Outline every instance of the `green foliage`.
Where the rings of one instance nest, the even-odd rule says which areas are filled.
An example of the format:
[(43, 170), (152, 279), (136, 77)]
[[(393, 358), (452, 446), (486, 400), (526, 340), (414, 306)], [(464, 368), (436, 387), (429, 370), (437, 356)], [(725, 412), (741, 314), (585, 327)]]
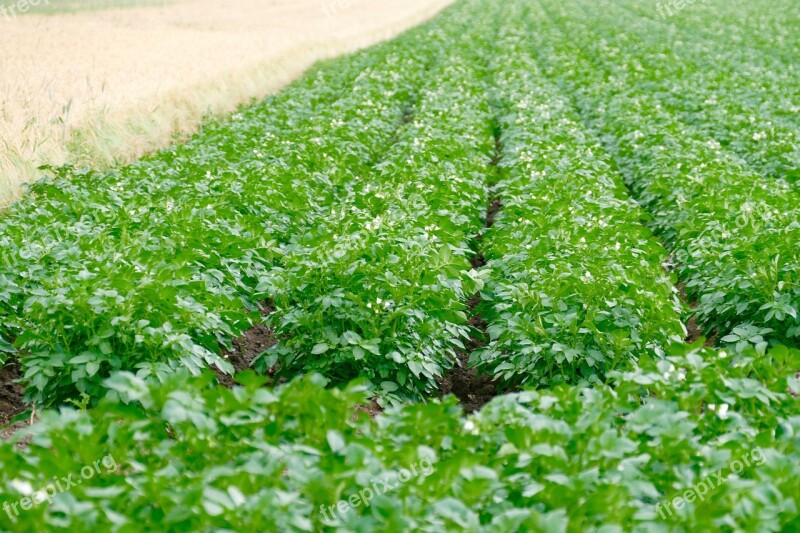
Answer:
[(364, 374), (387, 399), (397, 400), (431, 392), (446, 369), (453, 368), (456, 349), (464, 349), (469, 337), (465, 300), (482, 287), (482, 280), (470, 266), (470, 239), (481, 230), (486, 201), (486, 172), (494, 143), (479, 54), (469, 50), (485, 32), (472, 31), (455, 40), (436, 66), (425, 72), (398, 73), (404, 77), (425, 81), (396, 136), (370, 180), (350, 181), (331, 213), (318, 213), (315, 228), (299, 236), (281, 260), (282, 267), (262, 277), (259, 287), (278, 307), (268, 320), (283, 340), (255, 366), (264, 370), (279, 361), (281, 373), (293, 373), (297, 370), (321, 372), (339, 382)]
[[(373, 167), (382, 161), (426, 77), (427, 70), (443, 52), (442, 42), (468, 31), (462, 5), (397, 40), (317, 68), (283, 92), (220, 123), (212, 123), (190, 141), (118, 171), (103, 175), (71, 168), (54, 170), (54, 176), (32, 186), (28, 195), (0, 219), (0, 335), (16, 346), (31, 401), (49, 403), (84, 392), (95, 398), (102, 394), (102, 379), (117, 369), (144, 369), (160, 375), (185, 366), (195, 373), (212, 365), (229, 374), (234, 369), (219, 353), (257, 321), (259, 301), (278, 287), (279, 316), (301, 313), (306, 300), (320, 295), (301, 292), (310, 269), (324, 269), (336, 247), (357, 236), (356, 230), (341, 227), (349, 221), (364, 222), (354, 212), (360, 196), (373, 205), (360, 206), (365, 214), (388, 210), (366, 177), (376, 173)], [(419, 231), (387, 236), (405, 269), (409, 254), (428, 257), (425, 268), (442, 265), (442, 274), (431, 274), (426, 291), (409, 298), (397, 296), (406, 336), (394, 344), (407, 345), (410, 337), (425, 338), (445, 323), (449, 330), (430, 346), (414, 346), (409, 362), (425, 362), (425, 377), (406, 386), (411, 390), (426, 386), (447, 360), (446, 349), (459, 335), (458, 284), (471, 284), (455, 235), (427, 237)], [(354, 315), (358, 347), (386, 361), (380, 375), (392, 382), (395, 372), (420, 374), (403, 361), (392, 363), (393, 344), (390, 340), (377, 347), (373, 340), (388, 336)], [(359, 374), (360, 366), (346, 365), (331, 377), (352, 378)], [(463, 214), (457, 211), (443, 232), (457, 233)], [(369, 248), (333, 259), (357, 261)], [(451, 295), (425, 302), (442, 285)], [(351, 268), (340, 264), (341, 270), (322, 271), (329, 280)], [(409, 210), (392, 217), (398, 226), (408, 220)], [(285, 272), (291, 273), (292, 288), (279, 286)], [(318, 345), (317, 339), (299, 338), (299, 346)], [(395, 190), (389, 182), (402, 176), (386, 176), (384, 190)], [(397, 277), (398, 292), (413, 281)], [(409, 275), (383, 268), (385, 277)], [(434, 318), (432, 309), (454, 309)], [(446, 350), (442, 357), (432, 355), (434, 347)], [(431, 219), (447, 219), (434, 212)]]
[[(607, 2), (589, 4), (580, 0), (563, 3), (546, 0), (530, 10), (529, 23), (530, 46), (549, 76), (558, 80), (613, 155), (636, 198), (652, 217), (651, 226), (672, 253), (672, 263), (690, 299), (698, 304), (691, 312), (709, 333), (715, 330), (723, 336), (739, 325), (747, 324), (771, 330), (768, 340), (796, 345), (800, 333), (798, 272), (800, 268), (800, 210), (800, 194), (784, 180), (761, 176), (736, 152), (711, 135), (694, 110), (686, 111), (685, 102), (715, 101), (738, 76), (727, 74), (722, 81), (690, 62), (707, 51), (706, 41), (673, 49), (674, 39), (665, 44), (651, 23)], [(736, 110), (722, 105), (721, 111), (735, 116)], [(775, 102), (759, 105), (768, 112)], [(738, 47), (730, 53), (739, 57)]]
[[(452, 400), (392, 408), (372, 422), (366, 414), (354, 418), (355, 406), (367, 399), (363, 385), (331, 390), (320, 376), (305, 377), (271, 391), (262, 387), (263, 380), (251, 374), (239, 376), (244, 386), (229, 390), (216, 385), (211, 375), (195, 378), (178, 372), (160, 384), (148, 383), (129, 373), (116, 374), (107, 382), (112, 394), (92, 411), (44, 412), (25, 448), (0, 443), (0, 499), (11, 503), (50, 483), (110, 455), (115, 465), (25, 513), (0, 513), (2, 527), (15, 530), (93, 529), (124, 531), (159, 529), (164, 531), (261, 530), (306, 531), (334, 528), (353, 530), (521, 531), (526, 530), (582, 531), (614, 526), (627, 530), (711, 530), (776, 531), (800, 519), (796, 503), (800, 480), (798, 382), (787, 369), (800, 365), (800, 352), (781, 349), (764, 356), (679, 348), (663, 360), (645, 360), (637, 370), (611, 373), (614, 384), (592, 388), (560, 386), (551, 390), (521, 392), (497, 398), (480, 412), (466, 418)], [(661, 517), (657, 508), (747, 454), (755, 458), (750, 466), (698, 500)], [(385, 492), (381, 481), (370, 502), (340, 513), (320, 512), (388, 477), (393, 487)]]
[[(473, 354), (473, 362), (508, 383), (551, 384), (562, 381), (595, 380), (610, 370), (627, 364), (644, 354), (662, 354), (666, 345), (686, 337), (673, 282), (660, 266), (666, 253), (640, 221), (642, 215), (611, 166), (611, 158), (587, 132), (569, 103), (541, 72), (527, 49), (525, 28), (510, 27), (498, 42), (495, 57), (496, 96), (503, 149), (502, 178), (496, 186), (503, 206), (482, 247), (488, 260), (482, 317), (488, 321), (489, 345)], [(518, 12), (508, 18), (526, 20)]]

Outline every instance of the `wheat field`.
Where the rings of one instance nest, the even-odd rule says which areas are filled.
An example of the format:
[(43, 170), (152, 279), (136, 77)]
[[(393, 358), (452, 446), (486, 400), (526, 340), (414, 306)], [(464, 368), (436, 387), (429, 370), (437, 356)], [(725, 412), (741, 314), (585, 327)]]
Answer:
[(176, 136), (194, 131), (205, 115), (229, 112), (252, 99), (262, 97), (286, 84), (317, 60), (345, 53), (393, 36), (437, 13), (449, 0), (240, 0), (234, 9), (222, 0), (177, 0), (165, 2), (119, 0), (40, 2), (24, 14), (9, 0), (0, 13), (0, 143), (0, 206), (17, 198), (24, 191), (23, 183), (38, 179), (40, 165), (74, 164), (102, 168), (128, 161), (169, 144)]

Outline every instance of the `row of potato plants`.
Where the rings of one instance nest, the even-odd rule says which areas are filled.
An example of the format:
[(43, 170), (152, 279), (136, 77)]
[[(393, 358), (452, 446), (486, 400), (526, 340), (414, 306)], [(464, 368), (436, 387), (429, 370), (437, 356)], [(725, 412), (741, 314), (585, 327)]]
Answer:
[(452, 8), (435, 21), (396, 40), (317, 69), (281, 93), (222, 122), (212, 123), (190, 141), (120, 170), (104, 174), (72, 169), (55, 170), (55, 176), (34, 185), (26, 197), (0, 218), (0, 358), (13, 354), (21, 361), (30, 401), (47, 402), (82, 392), (98, 395), (103, 377), (120, 368), (160, 374), (182, 365), (195, 371), (213, 365), (229, 373), (233, 367), (219, 353), (258, 318), (258, 284), (294, 246), (294, 241), (316, 226), (319, 212), (329, 212), (347, 192), (348, 183), (362, 180), (393, 143), (394, 135), (426, 74), (441, 53), (443, 42), (467, 31), (464, 5)]
[[(677, 34), (669, 32), (664, 24), (639, 15), (647, 7), (604, 1), (585, 8), (593, 23), (592, 30), (603, 36), (610, 46), (619, 47), (639, 59), (639, 65), (649, 73), (648, 90), (658, 91), (662, 103), (680, 112), (683, 120), (701, 127), (723, 146), (739, 154), (759, 172), (774, 179), (786, 180), (798, 187), (800, 176), (800, 139), (797, 132), (800, 125), (800, 88), (796, 83), (797, 74), (785, 64), (751, 48), (716, 42), (690, 27), (679, 30)], [(621, 28), (625, 28), (625, 35), (621, 38)]]
[(800, 196), (784, 183), (758, 175), (740, 158), (715, 142), (702, 128), (684, 121), (666, 105), (648, 83), (652, 74), (640, 67), (638, 58), (598, 40), (591, 30), (592, 21), (577, 14), (580, 7), (572, 2), (563, 5), (544, 0), (535, 6), (534, 29), (528, 41), (551, 77), (558, 79), (581, 111), (585, 120), (599, 133), (618, 164), (630, 189), (652, 218), (650, 224), (672, 254), (671, 260), (690, 300), (695, 303), (692, 313), (708, 332), (718, 331), (722, 342), (754, 343), (763, 351), (769, 341), (797, 344), (800, 331), (797, 303), (800, 296), (800, 253), (796, 245), (800, 236)]
[(661, 264), (667, 253), (640, 220), (642, 214), (611, 164), (609, 155), (587, 131), (571, 105), (542, 73), (528, 50), (526, 16), (518, 4), (509, 4), (502, 16), (519, 24), (506, 23), (493, 55), (495, 97), (502, 134), (501, 178), (495, 189), (503, 205), (482, 244), (488, 262), (480, 314), (488, 324), (489, 344), (471, 355), (473, 364), (510, 384), (551, 385), (562, 381), (595, 380), (613, 369), (629, 364), (644, 353), (661, 354), (668, 343), (681, 341), (686, 335), (676, 288)]
[(363, 385), (329, 389), (321, 376), (308, 376), (271, 390), (253, 373), (239, 376), (244, 386), (231, 390), (217, 386), (213, 376), (191, 377), (183, 370), (156, 385), (126, 372), (113, 375), (105, 384), (113, 392), (92, 410), (45, 411), (29, 433), (16, 435), (28, 443), (0, 442), (0, 500), (7, 503), (0, 515), (0, 529), (15, 531), (325, 531), (760, 531), (794, 531), (800, 523), (800, 419), (797, 415), (800, 383), (794, 376), (800, 353), (780, 347), (764, 355), (729, 353), (681, 347), (659, 360), (643, 359), (639, 369), (609, 373), (610, 383), (591, 388), (561, 385), (549, 390), (525, 391), (496, 398), (480, 412), (465, 418), (455, 399), (391, 408), (373, 420), (356, 407), (368, 400)]
[(485, 175), (494, 145), (489, 106), (486, 96), (481, 52), (493, 39), (492, 20), (485, 14), (472, 20), (472, 29), (450, 40), (440, 63), (425, 74), (427, 79), (403, 126), (396, 133), (395, 142), (369, 175), (345, 184), (346, 190), (328, 212), (315, 215), (315, 227), (292, 241), (279, 266), (260, 279), (259, 289), (276, 307), (268, 319), (281, 341), (256, 362), (255, 368), (264, 371), (278, 363), (281, 375), (317, 371), (339, 383), (364, 375), (386, 399), (416, 398), (437, 388), (436, 381), (456, 362), (456, 350), (464, 349), (469, 337), (465, 300), (479, 289), (482, 282), (470, 265), (470, 241), (483, 225), (486, 203)]
[[(701, 3), (697, 3), (690, 9), (681, 10), (678, 17), (662, 16), (658, 10), (659, 3), (647, 2), (625, 2), (621, 4), (642, 15), (670, 24), (680, 33), (680, 37), (688, 36), (684, 31), (707, 37), (709, 42), (718, 43), (723, 46), (740, 49), (742, 54), (748, 55), (754, 52), (782, 61), (787, 69), (796, 63), (796, 59), (800, 53), (800, 41), (796, 29), (800, 23), (800, 17), (793, 0), (769, 0), (768, 4), (751, 2), (747, 0), (708, 0)], [(669, 14), (666, 10), (662, 10), (665, 16)]]

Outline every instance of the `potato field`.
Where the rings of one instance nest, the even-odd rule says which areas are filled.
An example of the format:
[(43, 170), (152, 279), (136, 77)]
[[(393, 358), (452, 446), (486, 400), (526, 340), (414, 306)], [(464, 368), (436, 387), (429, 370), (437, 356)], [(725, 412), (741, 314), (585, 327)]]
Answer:
[(793, 1), (459, 0), (430, 21), (390, 41), (316, 66), (282, 91), (227, 117), (210, 120), (190, 140), (110, 171), (71, 166), (54, 168), (0, 215), (0, 418), (9, 428), (0, 444), (0, 531), (358, 531), (583, 532), (800, 531), (800, 15)]

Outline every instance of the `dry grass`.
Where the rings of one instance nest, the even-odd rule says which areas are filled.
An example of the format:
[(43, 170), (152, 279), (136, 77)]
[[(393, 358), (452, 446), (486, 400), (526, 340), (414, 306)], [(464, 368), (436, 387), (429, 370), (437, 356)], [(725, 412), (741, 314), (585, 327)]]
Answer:
[(50, 15), (29, 15), (8, 20), (0, 18), (0, 139), (0, 204), (19, 196), (22, 182), (37, 179), (39, 164), (76, 163), (101, 168), (126, 162), (170, 143), (176, 135), (194, 131), (206, 114), (225, 113), (254, 98), (262, 97), (289, 82), (318, 59), (342, 54), (393, 36), (435, 14), (452, 0), (238, 0), (234, 5), (220, 0), (177, 0), (169, 5)]

